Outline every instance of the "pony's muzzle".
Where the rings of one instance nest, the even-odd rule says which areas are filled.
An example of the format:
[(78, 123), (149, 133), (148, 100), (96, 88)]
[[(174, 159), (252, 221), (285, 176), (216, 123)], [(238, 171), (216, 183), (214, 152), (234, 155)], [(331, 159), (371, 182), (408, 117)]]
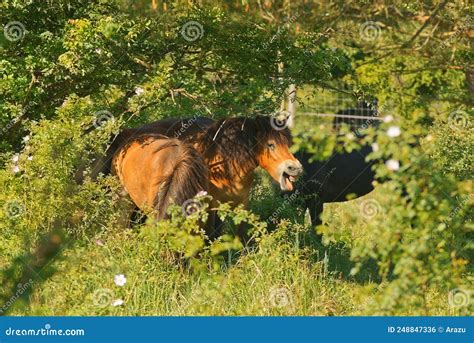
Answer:
[(293, 191), (293, 182), (295, 182), (298, 176), (302, 174), (303, 168), (300, 162), (296, 160), (287, 160), (283, 162), (279, 165), (280, 173), (280, 186), (283, 191)]

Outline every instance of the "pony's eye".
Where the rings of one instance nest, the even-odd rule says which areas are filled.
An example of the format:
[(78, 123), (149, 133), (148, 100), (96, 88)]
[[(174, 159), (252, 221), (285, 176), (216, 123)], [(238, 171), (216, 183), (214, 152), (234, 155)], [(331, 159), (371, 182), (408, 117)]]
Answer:
[(276, 146), (274, 143), (268, 143), (267, 146), (269, 149), (269, 150), (273, 150), (271, 151), (275, 150)]

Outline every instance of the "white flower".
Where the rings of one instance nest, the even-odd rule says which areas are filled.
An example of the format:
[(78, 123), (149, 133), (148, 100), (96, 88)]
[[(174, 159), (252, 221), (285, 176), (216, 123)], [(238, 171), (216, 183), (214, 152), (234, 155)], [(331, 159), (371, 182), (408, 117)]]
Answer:
[(140, 87), (136, 87), (138, 88), (135, 88), (135, 93), (136, 95), (140, 95), (144, 93), (144, 89)]
[(429, 142), (433, 140), (433, 136), (430, 134), (428, 134), (425, 138), (427, 142)]
[(385, 164), (387, 168), (391, 171), (395, 171), (399, 170), (400, 166), (400, 164), (398, 160), (390, 159), (391, 160), (387, 160)]
[(116, 285), (121, 287), (124, 286), (127, 280), (125, 276), (122, 274), (115, 275), (114, 282)]
[(16, 163), (17, 162), (19, 161), (19, 154), (15, 154), (14, 156), (13, 154), (12, 161)]
[(370, 146), (372, 146), (372, 150), (375, 152), (379, 151), (379, 147), (378, 143), (374, 143)]
[(96, 48), (95, 51), (97, 54), (101, 54), (102, 52), (103, 51), (99, 48)]
[(95, 242), (96, 245), (100, 246), (104, 246), (104, 244), (102, 240), (98, 239), (96, 239)]
[(397, 126), (391, 126), (387, 131), (387, 135), (390, 137), (398, 137), (401, 133), (401, 131), (399, 127)]
[(347, 133), (346, 136), (347, 139), (352, 140), (355, 138), (354, 134), (352, 133)]
[(30, 140), (30, 136), (28, 135), (26, 136), (22, 138), (24, 139), (22, 139), (24, 143), (28, 142)]
[(200, 191), (195, 195), (198, 197), (202, 196), (206, 196), (208, 193), (205, 191), (202, 190)]
[(388, 115), (384, 117), (384, 122), (389, 123), (387, 122), (391, 122), (395, 119), (394, 118), (392, 115)]
[(33, 161), (33, 156), (28, 156), (27, 160), (31, 161), (32, 159)]
[(12, 169), (14, 173), (18, 173), (20, 170), (19, 166), (15, 165)]
[(124, 304), (124, 301), (121, 299), (115, 299), (114, 301), (113, 299), (112, 306), (117, 307), (115, 306), (120, 306)]

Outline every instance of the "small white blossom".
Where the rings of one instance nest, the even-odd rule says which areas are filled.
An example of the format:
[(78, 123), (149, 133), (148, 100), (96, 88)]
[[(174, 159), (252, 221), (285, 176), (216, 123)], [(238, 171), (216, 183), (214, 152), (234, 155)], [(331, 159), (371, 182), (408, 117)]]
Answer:
[(28, 155), (27, 160), (32, 161), (33, 160), (33, 156), (29, 156)]
[(370, 146), (372, 146), (372, 150), (375, 152), (379, 151), (379, 147), (378, 143), (374, 143)]
[(20, 172), (20, 170), (19, 166), (15, 165), (12, 169), (14, 173), (16, 173)]
[(115, 299), (114, 301), (113, 299), (112, 306), (117, 307), (115, 306), (120, 306), (124, 304), (124, 301), (121, 299)]
[(14, 156), (13, 154), (12, 161), (16, 163), (17, 162), (19, 161), (19, 154), (15, 154)]
[(387, 135), (390, 137), (396, 137), (400, 136), (401, 132), (400, 128), (397, 126), (391, 126), (387, 131)]
[(399, 170), (400, 166), (400, 164), (398, 160), (390, 159), (391, 160), (387, 160), (385, 164), (388, 170), (389, 169), (391, 171), (395, 171)]
[(207, 192), (202, 190), (203, 191), (199, 191), (196, 195), (198, 197), (202, 196), (206, 196), (208, 194)]
[(30, 136), (28, 135), (26, 136), (22, 138), (24, 139), (22, 139), (24, 143), (28, 142), (30, 140)]
[(124, 286), (127, 280), (125, 276), (122, 274), (115, 275), (114, 282), (116, 285), (121, 287)]
[(100, 246), (104, 246), (104, 244), (102, 240), (98, 239), (96, 239), (95, 242), (96, 245)]
[(136, 95), (140, 95), (144, 93), (144, 89), (140, 87), (136, 87), (138, 88), (135, 88), (135, 93)]
[(427, 142), (429, 142), (433, 140), (433, 136), (430, 134), (428, 134), (425, 138)]
[(346, 136), (347, 139), (352, 140), (355, 138), (354, 134), (352, 133), (347, 133)]
[(102, 49), (98, 48), (97, 49), (96, 47), (95, 52), (100, 55), (102, 53)]
[(391, 122), (395, 119), (394, 118), (392, 115), (388, 115), (384, 117), (384, 122), (386, 123)]

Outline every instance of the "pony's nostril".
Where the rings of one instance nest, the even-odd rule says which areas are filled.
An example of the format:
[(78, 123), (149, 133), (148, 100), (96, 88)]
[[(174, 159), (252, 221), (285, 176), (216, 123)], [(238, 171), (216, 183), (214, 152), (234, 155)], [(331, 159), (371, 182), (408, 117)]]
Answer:
[(289, 173), (293, 175), (297, 175), (301, 173), (302, 173), (303, 170), (301, 165), (299, 164), (289, 164), (287, 167), (288, 174)]

